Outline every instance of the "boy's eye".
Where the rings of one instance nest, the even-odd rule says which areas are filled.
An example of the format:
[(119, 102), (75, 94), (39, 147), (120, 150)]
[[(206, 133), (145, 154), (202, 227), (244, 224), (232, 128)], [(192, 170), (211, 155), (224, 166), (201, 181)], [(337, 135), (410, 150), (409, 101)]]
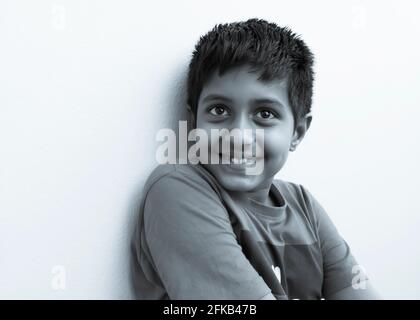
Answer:
[(262, 110), (258, 112), (257, 111), (256, 115), (261, 118), (266, 119), (271, 119), (275, 117), (274, 115), (271, 111), (267, 110)]
[(217, 116), (227, 115), (228, 113), (226, 108), (222, 106), (215, 106), (210, 109), (210, 113)]

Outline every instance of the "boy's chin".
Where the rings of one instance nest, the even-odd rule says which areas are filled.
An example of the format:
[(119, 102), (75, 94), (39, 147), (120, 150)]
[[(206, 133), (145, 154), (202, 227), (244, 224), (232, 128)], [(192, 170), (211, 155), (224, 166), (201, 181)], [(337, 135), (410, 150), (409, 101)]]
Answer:
[(230, 174), (223, 172), (219, 170), (213, 166), (213, 168), (209, 168), (210, 171), (224, 189), (231, 191), (236, 191), (243, 192), (252, 191), (258, 188), (264, 180), (264, 174), (258, 175), (234, 174)]

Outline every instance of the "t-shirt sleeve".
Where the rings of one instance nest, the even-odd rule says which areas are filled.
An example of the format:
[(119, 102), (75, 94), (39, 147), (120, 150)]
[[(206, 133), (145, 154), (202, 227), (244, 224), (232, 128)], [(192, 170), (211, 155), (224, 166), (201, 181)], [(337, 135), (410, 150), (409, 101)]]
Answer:
[(238, 243), (230, 222), (228, 214), (217, 194), (205, 181), (195, 177), (190, 177), (184, 173), (177, 172), (163, 177), (153, 184), (147, 195), (144, 210), (144, 227), (145, 237), (156, 271), (161, 279), (170, 299), (261, 299), (272, 292), (245, 256), (241, 247)]
[(323, 295), (326, 297), (347, 287), (352, 286), (352, 282), (354, 278), (367, 280), (368, 278), (363, 269), (357, 262), (350, 249), (348, 244), (339, 233), (337, 229), (328, 215), (325, 210), (309, 191), (302, 187), (303, 191), (314, 217), (323, 258)]

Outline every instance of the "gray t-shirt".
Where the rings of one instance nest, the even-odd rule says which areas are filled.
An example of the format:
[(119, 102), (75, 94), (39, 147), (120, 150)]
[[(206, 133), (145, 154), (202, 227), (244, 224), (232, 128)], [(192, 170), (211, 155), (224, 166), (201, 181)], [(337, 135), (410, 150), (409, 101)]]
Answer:
[(144, 188), (138, 220), (131, 244), (133, 285), (137, 299), (260, 299), (271, 293), (278, 299), (319, 299), (352, 285), (352, 269), (357, 263), (344, 239), (340, 236), (324, 209), (305, 188), (297, 184), (275, 179), (270, 191), (280, 206), (268, 206), (251, 199), (238, 199), (229, 194), (207, 170), (200, 165), (165, 164), (159, 166), (151, 173)]

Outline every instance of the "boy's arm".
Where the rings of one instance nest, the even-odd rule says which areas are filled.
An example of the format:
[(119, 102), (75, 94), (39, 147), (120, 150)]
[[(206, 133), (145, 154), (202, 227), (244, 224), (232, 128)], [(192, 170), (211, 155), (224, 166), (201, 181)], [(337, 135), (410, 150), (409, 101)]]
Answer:
[(253, 300), (262, 299), (275, 299), (266, 283), (253, 267), (243, 253), (234, 233), (226, 210), (217, 195), (206, 182), (194, 177), (188, 177), (184, 174), (178, 173), (165, 176), (153, 184), (147, 195), (144, 210), (144, 229), (147, 246), (150, 252), (153, 264), (168, 294), (170, 299), (249, 299)]
[(373, 288), (369, 280), (368, 276), (364, 273), (364, 269), (358, 264), (351, 251), (347, 243), (341, 236), (333, 223), (324, 209), (308, 190), (302, 187), (303, 193), (306, 199), (306, 202), (314, 216), (323, 258), (323, 272), (324, 276), (323, 285), (323, 294), (326, 299), (379, 299), (380, 297)]
[(343, 289), (337, 292), (331, 294), (325, 297), (328, 300), (378, 300), (382, 298), (376, 290), (372, 286), (369, 280), (366, 280), (358, 284), (359, 289), (355, 289), (351, 286)]

